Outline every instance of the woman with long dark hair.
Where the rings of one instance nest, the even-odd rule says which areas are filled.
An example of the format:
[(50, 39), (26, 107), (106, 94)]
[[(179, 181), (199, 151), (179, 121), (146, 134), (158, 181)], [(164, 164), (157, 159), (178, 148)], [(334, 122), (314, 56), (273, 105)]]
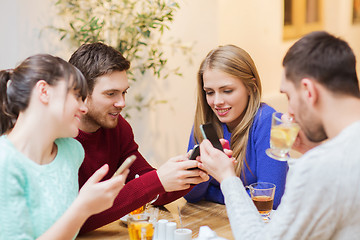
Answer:
[(78, 170), (84, 158), (84, 151), (80, 143), (72, 138), (77, 136), (81, 116), (87, 111), (83, 101), (87, 95), (87, 87), (85, 79), (79, 70), (62, 59), (50, 55), (43, 54), (32, 56), (26, 59), (15, 69), (0, 71), (0, 210), (0, 239), (71, 239), (76, 236), (81, 226), (90, 215), (100, 212), (110, 207), (124, 183), (127, 173), (104, 182), (99, 182), (108, 170), (108, 166), (104, 165), (91, 177), (78, 193)]

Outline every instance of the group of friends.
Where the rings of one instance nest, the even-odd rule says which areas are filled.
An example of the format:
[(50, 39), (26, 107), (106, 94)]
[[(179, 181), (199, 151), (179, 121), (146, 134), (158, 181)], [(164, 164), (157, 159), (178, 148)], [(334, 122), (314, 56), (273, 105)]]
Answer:
[[(195, 117), (189, 140), (188, 153), (171, 158), (157, 169), (153, 168), (139, 152), (131, 126), (121, 115), (129, 85), (126, 73), (131, 64), (120, 52), (103, 43), (84, 44), (73, 53), (68, 62), (58, 57), (46, 54), (31, 55), (14, 69), (0, 71), (0, 239), (73, 239), (80, 233), (88, 232), (114, 221), (149, 202), (155, 205), (164, 205), (184, 196), (188, 202), (197, 202), (203, 200), (225, 204), (235, 239), (357, 239), (360, 234), (360, 164), (360, 95), (355, 56), (347, 42), (326, 32), (320, 31), (305, 35), (288, 50), (283, 60), (283, 75), (279, 91), (288, 97), (288, 112), (302, 128), (293, 147), (304, 154), (289, 167), (287, 162), (274, 160), (266, 155), (270, 140), (271, 117), (275, 109), (261, 101), (261, 81), (254, 62), (246, 51), (234, 45), (220, 46), (210, 51), (201, 64), (197, 76), (197, 98)], [(274, 204), (276, 212), (268, 224), (263, 221), (244, 186), (255, 182), (270, 182), (276, 185)], [(229, 143), (223, 153), (202, 136), (199, 126), (211, 121), (219, 135)], [(129, 169), (118, 176), (112, 177), (120, 165), (132, 154), (137, 158)], [(200, 158), (189, 160), (190, 149), (200, 143)]]

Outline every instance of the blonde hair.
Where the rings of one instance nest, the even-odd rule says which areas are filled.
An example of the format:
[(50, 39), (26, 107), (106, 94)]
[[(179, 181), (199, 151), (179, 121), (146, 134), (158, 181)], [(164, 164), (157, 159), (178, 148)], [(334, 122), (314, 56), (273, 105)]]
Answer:
[(261, 92), (262, 91), (260, 79), (255, 65), (251, 57), (245, 50), (233, 45), (224, 45), (226, 46), (221, 46), (209, 52), (205, 59), (202, 62), (199, 69), (197, 77), (197, 102), (194, 123), (194, 132), (195, 142), (201, 142), (203, 139), (200, 129), (200, 125), (208, 122), (212, 122), (219, 136), (223, 136), (223, 132), (220, 121), (207, 103), (205, 91), (203, 89), (203, 74), (207, 69), (218, 70), (238, 79), (244, 84), (249, 93), (249, 100), (241, 121), (232, 132), (231, 137), (231, 146), (233, 151), (233, 155), (238, 161), (235, 171), (238, 176), (244, 171), (244, 165), (248, 165), (245, 158), (250, 129), (256, 114), (260, 106)]

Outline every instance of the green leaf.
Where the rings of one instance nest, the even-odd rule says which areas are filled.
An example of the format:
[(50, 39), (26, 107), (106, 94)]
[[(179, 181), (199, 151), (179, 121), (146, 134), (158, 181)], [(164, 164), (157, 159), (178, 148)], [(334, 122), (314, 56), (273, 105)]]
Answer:
[(61, 40), (62, 40), (68, 35), (66, 33), (62, 35), (60, 39)]
[[(171, 76), (181, 76), (180, 68), (170, 69), (168, 65), (169, 61), (162, 49), (169, 46), (176, 49), (181, 49), (180, 54), (189, 55), (192, 53), (192, 47), (182, 47), (181, 41), (162, 39), (164, 32), (170, 29), (175, 18), (177, 10), (180, 9), (179, 0), (97, 0), (87, 1), (83, 6), (84, 0), (55, 0), (54, 4), (58, 10), (58, 17), (60, 22), (64, 23), (65, 27), (53, 27), (59, 35), (60, 40), (67, 38), (72, 41), (73, 47), (77, 47), (84, 43), (89, 43), (99, 41), (107, 43), (111, 42), (113, 47), (122, 53), (127, 59), (131, 61), (131, 67), (127, 72), (128, 77), (132, 84), (136, 84), (140, 83), (149, 87), (154, 85), (155, 81), (168, 79)], [(146, 98), (142, 95), (136, 96), (132, 96), (132, 102), (127, 104), (127, 109), (134, 109), (141, 110), (166, 101), (159, 100), (149, 93)], [(127, 111), (124, 117), (130, 117)], [(139, 102), (142, 104), (135, 104)]]

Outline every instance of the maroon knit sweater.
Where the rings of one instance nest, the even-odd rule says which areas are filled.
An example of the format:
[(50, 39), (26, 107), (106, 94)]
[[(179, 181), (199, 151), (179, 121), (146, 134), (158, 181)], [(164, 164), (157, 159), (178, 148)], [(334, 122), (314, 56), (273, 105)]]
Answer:
[[(153, 205), (163, 205), (173, 201), (185, 195), (190, 189), (181, 191), (171, 192), (165, 192), (155, 169), (151, 167), (139, 152), (138, 147), (134, 140), (134, 136), (130, 125), (123, 117), (119, 116), (119, 121), (116, 128), (110, 129), (101, 128), (93, 133), (86, 133), (80, 130), (76, 139), (80, 141), (85, 151), (85, 158), (79, 170), (79, 186), (81, 187), (95, 171), (105, 164), (109, 164), (109, 171), (104, 180), (109, 179), (125, 159), (134, 153), (138, 157), (130, 168), (130, 172), (126, 180), (126, 184), (115, 200), (114, 204), (110, 209), (90, 217), (81, 228), (80, 233), (84, 233), (95, 229), (117, 220), (132, 211), (151, 201), (159, 194), (159, 198)], [(135, 179), (136, 174), (141, 176)]]

